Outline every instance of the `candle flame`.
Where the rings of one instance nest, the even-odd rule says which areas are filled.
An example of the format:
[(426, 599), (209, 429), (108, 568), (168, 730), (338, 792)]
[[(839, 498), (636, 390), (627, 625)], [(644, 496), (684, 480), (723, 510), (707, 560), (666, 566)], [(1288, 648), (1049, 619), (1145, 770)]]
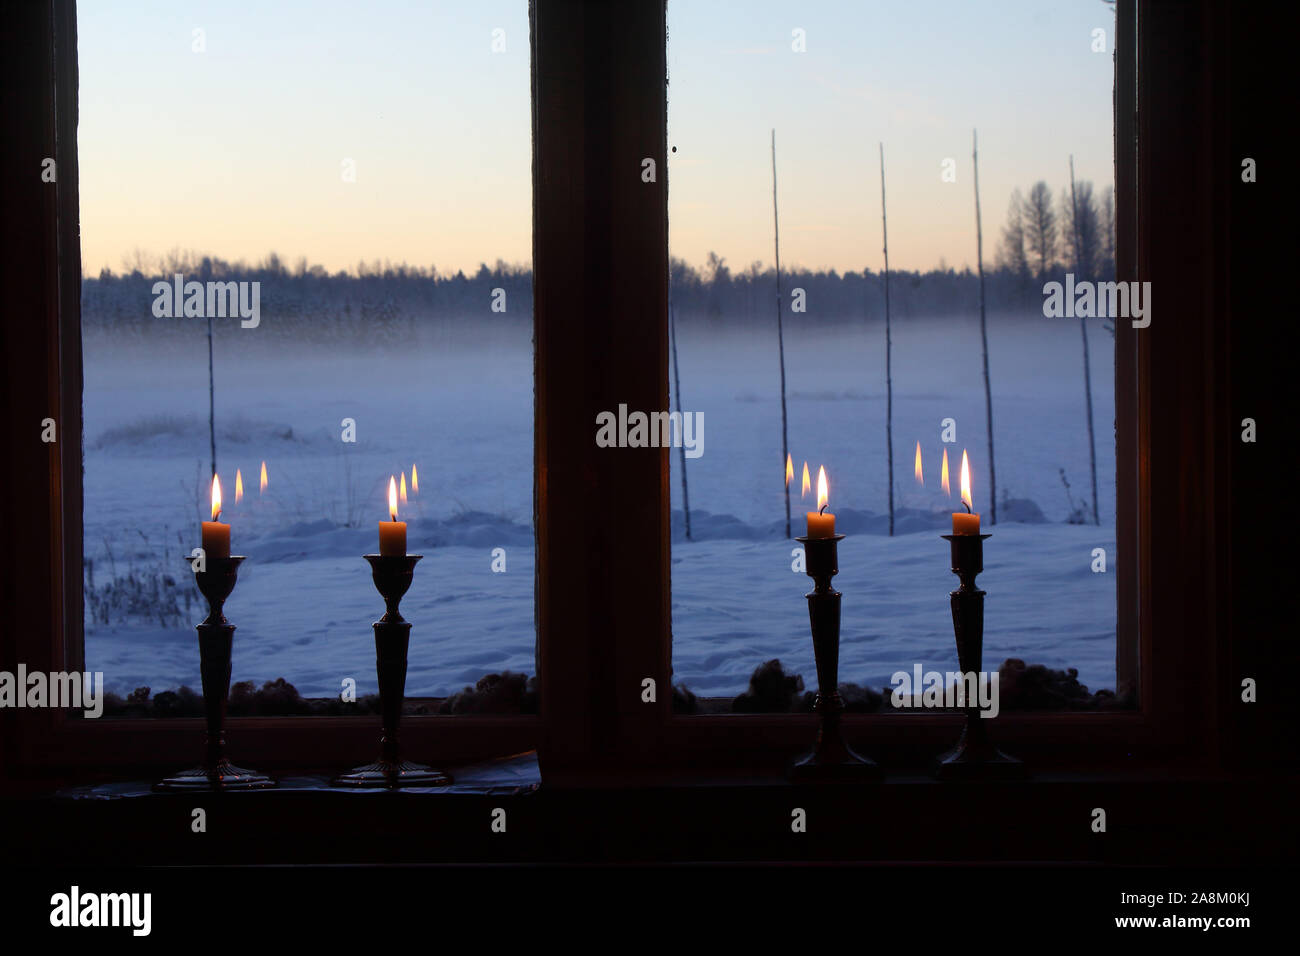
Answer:
[(922, 455), (919, 440), (916, 445), (915, 464), (915, 475), (917, 482), (924, 487), (924, 481), (922, 465)]
[(412, 470), (412, 484), (411, 489), (413, 493), (418, 494), (419, 489), (418, 486), (418, 472), (416, 467), (413, 463)]
[(397, 521), (397, 488), (396, 481), (394, 476), (390, 476), (390, 483), (388, 495), (390, 520)]
[(259, 494), (265, 491), (268, 485), (267, 469), (264, 459), (261, 464), (260, 481)]
[(802, 475), (802, 489), (801, 496), (807, 495), (811, 487), (810, 477), (807, 463), (806, 460), (803, 464)]
[(969, 465), (967, 455), (964, 449), (963, 454), (960, 477), (961, 487), (961, 497), (969, 512), (973, 505), (971, 490), (971, 483)]
[(399, 494), (401, 505), (407, 505), (408, 501), (406, 480), (404, 470), (401, 475)]
[(820, 465), (817, 483), (817, 501), (819, 512), (828, 505), (828, 483), (824, 467)]
[(941, 487), (943, 492), (951, 498), (948, 458), (946, 448), (943, 451), (941, 471)]
[(235, 499), (236, 503), (242, 502), (243, 492), (242, 473), (237, 467), (237, 471), (235, 485)]
[(791, 455), (787, 454), (787, 460), (785, 466), (785, 484), (787, 489), (793, 477), (793, 468)]
[(211, 493), (211, 520), (216, 521), (222, 510), (222, 500), (221, 489), (218, 476), (214, 472)]

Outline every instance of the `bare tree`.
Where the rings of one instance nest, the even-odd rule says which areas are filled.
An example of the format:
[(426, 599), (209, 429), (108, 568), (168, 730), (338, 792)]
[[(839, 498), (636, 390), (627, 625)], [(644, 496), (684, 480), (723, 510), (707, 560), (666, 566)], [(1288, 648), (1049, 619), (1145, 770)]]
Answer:
[(192, 254), (184, 252), (178, 247), (174, 247), (163, 256), (161, 261), (164, 274), (170, 276), (191, 271), (190, 266), (194, 258)]
[(1002, 231), (1002, 239), (998, 254), (998, 262), (1000, 266), (1012, 272), (1021, 280), (1028, 278), (1030, 273), (1026, 248), (1026, 234), (1024, 222), (1024, 198), (1018, 189), (1011, 194), (1008, 210), (1007, 221)]
[(703, 280), (711, 284), (727, 284), (730, 280), (730, 269), (726, 264), (725, 257), (718, 256), (714, 251), (709, 251), (705, 267)]
[(129, 252), (122, 255), (123, 274), (130, 275), (138, 273), (143, 276), (153, 276), (162, 274), (162, 266), (159, 260), (139, 247), (135, 247)]
[(1090, 280), (1095, 278), (1102, 260), (1102, 243), (1099, 213), (1092, 182), (1083, 180), (1072, 183), (1072, 191), (1064, 191), (1061, 200), (1061, 231), (1068, 239), (1066, 246), (1073, 255), (1072, 267), (1077, 280)]
[(1053, 206), (1051, 191), (1046, 182), (1041, 180), (1032, 187), (1024, 204), (1022, 213), (1027, 249), (1032, 261), (1037, 267), (1037, 276), (1040, 281), (1044, 279), (1049, 268), (1055, 261), (1057, 250), (1057, 221)]
[(1101, 277), (1108, 280), (1114, 278), (1115, 270), (1116, 221), (1115, 217), (1114, 186), (1108, 186), (1101, 192), (1097, 207), (1100, 257), (1099, 270)]

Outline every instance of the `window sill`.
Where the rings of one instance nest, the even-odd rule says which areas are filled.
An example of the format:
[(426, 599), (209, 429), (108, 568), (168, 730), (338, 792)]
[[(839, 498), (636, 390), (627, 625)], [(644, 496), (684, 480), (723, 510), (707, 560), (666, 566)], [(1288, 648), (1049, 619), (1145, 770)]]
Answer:
[[(1281, 862), (1295, 824), (1288, 813), (1300, 795), (1297, 779), (1142, 772), (1041, 774), (1023, 782), (941, 784), (919, 775), (890, 775), (881, 786), (795, 787), (776, 776), (712, 776), (681, 781), (621, 780), (622, 789), (540, 786), (535, 754), (456, 769), (453, 788), (403, 792), (373, 791), (370, 799), (328, 787), (325, 776), (286, 778), (279, 789), (230, 795), (154, 794), (141, 782), (10, 795), (3, 803), (7, 818), (25, 823), (5, 829), (0, 845), (9, 860), (41, 861), (42, 865), (86, 865), (92, 847), (95, 861), (130, 860), (139, 865), (424, 863), (428, 864), (730, 861), (919, 862), (1053, 862), (1126, 865)], [(191, 832), (192, 810), (206, 808), (209, 838)], [(1107, 832), (1092, 830), (1096, 807), (1107, 811)], [(805, 812), (806, 831), (791, 830), (794, 810)], [(505, 833), (491, 827), (504, 811)], [(1260, 832), (1273, 832), (1277, 840), (1260, 841)]]

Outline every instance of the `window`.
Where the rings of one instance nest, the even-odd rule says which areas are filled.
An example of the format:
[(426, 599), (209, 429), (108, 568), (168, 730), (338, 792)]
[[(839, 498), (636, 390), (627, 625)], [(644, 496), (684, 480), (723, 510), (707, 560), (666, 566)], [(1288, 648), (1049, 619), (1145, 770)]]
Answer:
[[(532, 8), (533, 101), (536, 591), (541, 714), (537, 721), (497, 718), (411, 720), (403, 740), (441, 762), (538, 746), (548, 781), (670, 779), (737, 769), (776, 769), (810, 742), (811, 718), (787, 715), (673, 718), (669, 694), (645, 698), (646, 679), (665, 689), (671, 680), (669, 449), (600, 449), (592, 440), (596, 414), (625, 401), (631, 408), (664, 409), (669, 401), (667, 193), (641, 180), (644, 158), (667, 157), (666, 14), (661, 4), (575, 5), (539, 2)], [(1117, 550), (1133, 557), (1132, 575), (1117, 574), (1120, 677), (1139, 677), (1141, 709), (1132, 715), (1007, 715), (997, 738), (1005, 748), (1041, 767), (1108, 767), (1203, 759), (1198, 744), (1221, 727), (1217, 677), (1233, 661), (1216, 626), (1228, 621), (1226, 440), (1218, 426), (1230, 418), (1225, 390), (1225, 330), (1211, 321), (1228, 277), (1213, 214), (1228, 187), (1200, 192), (1220, 154), (1186, 154), (1188, 138), (1213, 142), (1224, 121), (1195, 96), (1198, 49), (1185, 41), (1194, 29), (1175, 13), (1145, 7), (1116, 3), (1117, 277), (1159, 283), (1162, 313), (1177, 317), (1176, 334), (1143, 334), (1121, 323), (1116, 329)], [(11, 35), (27, 39), (5, 66), (33, 96), (17, 100), (11, 184), (53, 155), (60, 160), (56, 190), (5, 189), (31, 240), (13, 249), (12, 268), (34, 280), (12, 289), (14, 310), (31, 321), (5, 323), (3, 355), (14, 422), (56, 418), (63, 435), (81, 433), (75, 23), (70, 2), (14, 10)], [(15, 444), (3, 508), (17, 562), (2, 586), (10, 624), (0, 636), (6, 659), (49, 670), (80, 668), (81, 445), (77, 442)], [(197, 741), (193, 721), (151, 721), (124, 734), (120, 723), (64, 719), (59, 713), (10, 711), (1, 716), (16, 763), (28, 768), (171, 766), (191, 756)], [(235, 721), (240, 757), (270, 771), (296, 765), (339, 766), (373, 746), (374, 722), (364, 718), (316, 720)], [(957, 726), (951, 716), (885, 716), (849, 720), (851, 741), (889, 767), (919, 763), (951, 743)], [(1187, 521), (1186, 502), (1204, 505), (1202, 520)], [(1177, 425), (1153, 428), (1159, 408)]]
[[(892, 674), (954, 670), (956, 658), (946, 594), (953, 586), (944, 534), (960, 504), (959, 470), (967, 451), (987, 542), (981, 586), (988, 590), (983, 666), (990, 671), (1009, 658), (1077, 673), (1081, 688), (1058, 673), (1061, 705), (1098, 706), (1116, 686), (1116, 577), (1133, 565), (1116, 556), (1114, 318), (1097, 311), (1075, 319), (1073, 289), (1115, 280), (1114, 18), (1105, 8), (934, 2), (891, 10), (844, 2), (796, 11), (782, 5), (670, 4), (669, 210), (675, 350), (673, 406), (708, 423), (694, 446), (672, 451), (674, 679), (700, 697), (741, 697), (734, 708), (786, 711), (810, 707), (816, 680), (803, 593), (808, 589), (796, 541), (815, 502), (819, 465), (827, 470), (842, 541), (836, 586), (845, 593), (839, 678), (873, 692), (891, 684)], [(802, 682), (768, 680), (763, 692), (747, 687), (756, 667), (776, 659)], [(994, 441), (989, 440), (981, 325), (987, 325), (988, 389)], [(887, 193), (888, 277), (882, 255), (882, 190)], [(1051, 695), (1022, 693), (1006, 706), (1038, 707)], [(779, 200), (779, 277), (774, 267), (774, 200)], [(683, 710), (729, 705), (678, 697)], [(781, 479), (790, 459), (789, 530)], [(973, 163), (972, 126), (978, 126), (978, 170)]]
[[(193, 627), (207, 611), (184, 564), (209, 513), (212, 475), (218, 475), (235, 553), (248, 555), (225, 611), (239, 629), (233, 657), (234, 710), (336, 713), (377, 690), (369, 623), (383, 611), (361, 554), (376, 551), (376, 521), (387, 520), (389, 476), (396, 480), (410, 552), (425, 554), (402, 606), (413, 627), (406, 687), (410, 698), (439, 698), (444, 710), (535, 712), (530, 445), (531, 290), (527, 19), (521, 3), (416, 5), (397, 2), (373, 7), (359, 21), (352, 6), (234, 4), (215, 11), (122, 11), (85, 3), (78, 8), (81, 320), (84, 378), (83, 584), (86, 670), (104, 673), (112, 714), (147, 713), (160, 692), (200, 687)], [(256, 688), (281, 678), (311, 703), (278, 684), (258, 701)], [(183, 696), (163, 699), (174, 714), (199, 701)], [(466, 694), (486, 674), (504, 679)]]

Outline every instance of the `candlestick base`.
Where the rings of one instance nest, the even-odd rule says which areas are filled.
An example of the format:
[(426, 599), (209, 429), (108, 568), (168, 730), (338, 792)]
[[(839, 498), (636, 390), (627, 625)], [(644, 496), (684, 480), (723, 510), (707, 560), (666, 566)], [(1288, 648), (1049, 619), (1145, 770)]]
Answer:
[(843, 740), (840, 719), (843, 703), (836, 692), (827, 699), (818, 694), (816, 708), (822, 720), (814, 750), (795, 761), (789, 769), (788, 776), (792, 783), (843, 783), (876, 782), (883, 779), (883, 772), (875, 762), (854, 752)]
[(429, 787), (446, 785), (452, 783), (451, 775), (422, 764), (400, 759), (395, 761), (381, 759), (339, 775), (332, 781), (332, 785), (341, 787), (398, 789), (404, 787)]
[(1024, 779), (1028, 774), (1023, 762), (998, 750), (980, 728), (981, 717), (969, 717), (956, 746), (933, 760), (931, 767), (932, 775), (941, 780), (1005, 780)]
[(195, 767), (178, 773), (155, 784), (154, 789), (160, 792), (191, 791), (202, 791), (217, 792), (272, 788), (277, 785), (275, 780), (256, 771), (236, 766), (226, 760), (214, 767)]
[(848, 754), (849, 760), (841, 763), (831, 763), (823, 762), (814, 754), (809, 754), (794, 763), (791, 767), (788, 775), (792, 784), (831, 784), (842, 783), (851, 784), (880, 782), (883, 778), (883, 772), (877, 764), (855, 754), (850, 750)]

